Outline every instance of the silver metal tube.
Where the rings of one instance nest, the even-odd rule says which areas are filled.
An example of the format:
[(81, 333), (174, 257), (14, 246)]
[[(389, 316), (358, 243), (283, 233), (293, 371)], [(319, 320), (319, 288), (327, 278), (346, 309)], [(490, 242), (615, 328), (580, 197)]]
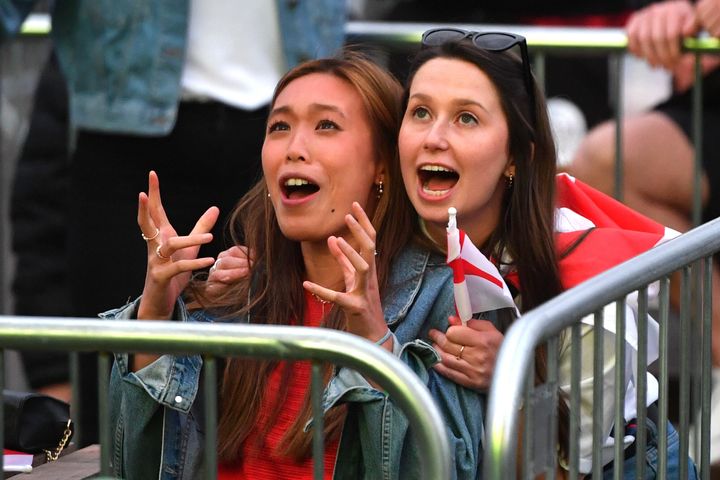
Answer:
[(668, 359), (667, 355), (668, 351), (668, 333), (669, 311), (669, 278), (660, 278), (660, 293), (659, 297), (660, 303), (659, 346), (660, 355), (659, 362), (660, 377), (659, 382), (659, 415), (658, 436), (658, 475), (661, 480), (666, 478), (667, 468), (667, 431), (668, 409), (668, 388), (669, 382)]
[[(658, 246), (582, 283), (570, 291), (561, 294), (517, 320), (507, 332), (496, 361), (496, 369), (490, 392), (487, 422), (488, 442), (484, 464), (485, 478), (503, 478), (502, 469), (514, 454), (511, 439), (517, 432), (516, 411), (520, 402), (523, 382), (534, 346), (576, 322), (579, 317), (598, 310), (608, 303), (648, 284), (696, 260), (720, 250), (720, 218), (699, 226), (678, 238)], [(661, 433), (660, 442), (664, 441)], [(663, 396), (661, 391), (661, 406)], [(662, 459), (662, 447), (660, 453)]]
[[(638, 347), (637, 370), (635, 374), (637, 385), (637, 394), (636, 398), (637, 412), (637, 420), (638, 428), (636, 434), (637, 453), (646, 451), (647, 438), (645, 426), (647, 422), (647, 366), (648, 336), (647, 332), (648, 320), (648, 288), (643, 288), (638, 291)], [(637, 478), (645, 478), (645, 471), (646, 467), (644, 455), (636, 455), (636, 464)]]
[[(533, 410), (532, 393), (534, 389), (534, 381), (535, 377), (534, 373), (536, 367), (533, 355), (529, 372), (534, 372), (526, 375), (524, 399), (523, 446), (523, 454), (522, 477), (526, 480), (532, 480), (535, 476), (535, 472), (532, 452), (533, 446)], [(514, 456), (513, 458), (513, 464), (507, 467), (508, 472), (514, 472), (517, 467), (514, 463)]]
[(614, 186), (614, 197), (620, 201), (623, 201), (624, 183), (623, 141), (623, 101), (624, 97), (623, 84), (623, 53), (617, 53), (611, 56), (612, 65), (615, 67), (612, 70), (613, 74), (612, 83), (614, 95), (615, 119), (615, 156), (614, 175), (615, 179)]
[(581, 330), (581, 324), (576, 324), (571, 327), (571, 344), (572, 348), (571, 357), (570, 409), (570, 420), (568, 453), (569, 455), (569, 478), (578, 478), (579, 462), (580, 411), (580, 387), (582, 355)]
[(213, 465), (217, 465), (217, 448), (218, 444), (217, 439), (217, 362), (215, 358), (211, 356), (205, 356), (203, 360), (204, 389), (205, 438), (205, 475), (208, 480), (215, 480), (217, 477), (217, 468), (212, 468)]
[(603, 466), (601, 457), (601, 453), (603, 445), (603, 410), (604, 406), (602, 385), (603, 381), (604, 353), (604, 347), (603, 310), (599, 310), (594, 314), (593, 335), (593, 345), (594, 349), (593, 356), (594, 365), (593, 370), (593, 404), (592, 455), (592, 476), (599, 479), (602, 475), (602, 470)]
[(98, 354), (97, 364), (98, 370), (98, 409), (99, 425), (100, 451), (100, 470), (101, 476), (111, 476), (111, 471), (110, 464), (111, 460), (112, 442), (111, 430), (109, 423), (109, 379), (108, 374), (110, 371), (110, 354), (104, 351)]
[(322, 405), (322, 396), (323, 386), (321, 365), (317, 363), (312, 363), (311, 391), (311, 398), (313, 417), (313, 446), (314, 480), (322, 480), (324, 477), (324, 417)]
[(693, 209), (692, 214), (693, 226), (700, 225), (702, 217), (701, 183), (702, 169), (702, 155), (703, 151), (702, 146), (702, 130), (703, 112), (702, 91), (703, 79), (701, 63), (701, 55), (697, 54), (695, 58), (695, 82), (693, 86), (692, 101), (692, 114), (693, 122), (692, 126), (694, 154), (693, 197)]
[(327, 361), (354, 369), (376, 381), (403, 411), (411, 423), (418, 442), (423, 471), (429, 479), (450, 477), (450, 453), (444, 420), (428, 390), (405, 364), (388, 352), (357, 336), (329, 329), (257, 325), (204, 324), (158, 321), (131, 321), (36, 317), (2, 316), (0, 320), (0, 345), (6, 348), (28, 349), (105, 351), (124, 352), (156, 352), (211, 355), (216, 356), (253, 356), (259, 358), (281, 358), (291, 360), (310, 360)]
[(556, 406), (558, 405), (559, 371), (559, 364), (558, 357), (559, 345), (558, 336), (549, 338), (547, 345), (547, 384), (552, 387), (550, 392), (551, 398), (551, 404), (553, 407), (548, 414), (550, 423), (548, 444), (543, 448), (550, 448), (552, 453), (551, 457), (553, 460), (550, 465), (546, 465), (546, 478), (556, 479), (557, 461), (557, 449), (551, 446), (557, 445), (558, 439), (558, 410)]
[[(690, 354), (691, 302), (691, 266), (685, 266), (682, 270), (681, 293), (680, 322), (680, 399), (679, 403), (680, 407), (679, 431), (680, 439), (680, 458), (684, 459), (688, 457), (689, 449), (688, 443), (690, 400), (690, 367), (689, 362), (690, 358)], [(687, 462), (680, 462), (680, 478), (687, 478)]]
[(625, 334), (626, 330), (625, 313), (625, 303), (624, 298), (616, 302), (616, 323), (615, 346), (615, 384), (614, 399), (615, 403), (614, 436), (615, 442), (614, 447), (614, 476), (615, 480), (621, 480), (623, 476), (623, 467), (618, 467), (624, 464), (624, 437), (625, 417), (624, 412), (625, 390)]
[(711, 400), (712, 378), (711, 374), (712, 366), (711, 350), (712, 346), (712, 304), (713, 298), (712, 279), (713, 259), (711, 255), (704, 259), (703, 280), (703, 304), (702, 347), (702, 377), (701, 408), (700, 420), (695, 427), (700, 429), (700, 440), (701, 448), (699, 465), (702, 480), (710, 480), (710, 444)]

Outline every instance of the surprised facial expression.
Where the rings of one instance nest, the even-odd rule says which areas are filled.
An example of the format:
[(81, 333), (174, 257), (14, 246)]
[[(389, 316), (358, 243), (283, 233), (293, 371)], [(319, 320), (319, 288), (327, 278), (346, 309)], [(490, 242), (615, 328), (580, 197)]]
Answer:
[(458, 224), (470, 234), (474, 242), (482, 243), (496, 226), (499, 219), (505, 185), (504, 173), (511, 163), (508, 157), (508, 134), (507, 121), (496, 90), (489, 77), (476, 66), (463, 60), (439, 57), (430, 60), (419, 68), (411, 83), (408, 103), (399, 136), (399, 151), (403, 178), (409, 197), (433, 236), (443, 235), (448, 219), (448, 207), (455, 207), (458, 212)]
[(293, 80), (278, 95), (270, 113), (262, 154), (262, 162), (265, 179), (281, 230), (286, 237), (298, 241), (325, 241), (329, 235), (342, 235), (345, 230), (344, 215), (348, 213), (354, 200), (367, 210), (375, 191), (375, 179), (380, 176), (382, 168), (374, 152), (372, 133), (366, 111), (359, 93), (350, 83), (333, 75), (325, 73), (313, 73)]

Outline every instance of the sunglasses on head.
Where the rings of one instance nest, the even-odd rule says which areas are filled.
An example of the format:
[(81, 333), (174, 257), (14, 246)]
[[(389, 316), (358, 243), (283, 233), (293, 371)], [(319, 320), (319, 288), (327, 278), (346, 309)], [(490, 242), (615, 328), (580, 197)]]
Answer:
[(434, 28), (423, 33), (421, 44), (423, 48), (439, 46), (450, 41), (460, 41), (466, 39), (470, 39), (473, 45), (479, 49), (494, 52), (503, 52), (519, 45), (520, 47), (524, 81), (527, 93), (530, 97), (531, 113), (534, 111), (535, 99), (534, 91), (526, 40), (523, 36), (506, 32), (480, 32), (468, 31), (457, 28)]

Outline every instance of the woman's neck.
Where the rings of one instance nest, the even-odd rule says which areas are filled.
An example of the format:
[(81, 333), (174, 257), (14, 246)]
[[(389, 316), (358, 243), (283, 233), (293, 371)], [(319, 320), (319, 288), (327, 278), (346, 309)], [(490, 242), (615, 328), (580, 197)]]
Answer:
[[(421, 217), (420, 222), (420, 229), (425, 236), (443, 253), (447, 253), (447, 225), (440, 225), (425, 221)], [(481, 225), (458, 225), (467, 235), (478, 248), (485, 243), (492, 233), (492, 230), (489, 230)]]
[(301, 242), (301, 249), (305, 270), (306, 279), (321, 286), (336, 290), (345, 291), (344, 278), (342, 268), (330, 251), (326, 241), (320, 242)]

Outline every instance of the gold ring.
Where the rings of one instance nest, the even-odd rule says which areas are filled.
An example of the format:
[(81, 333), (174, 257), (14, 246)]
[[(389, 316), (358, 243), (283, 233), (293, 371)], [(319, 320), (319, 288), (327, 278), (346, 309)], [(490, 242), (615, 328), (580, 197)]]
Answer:
[(145, 240), (147, 242), (153, 240), (159, 236), (160, 232), (159, 228), (156, 227), (156, 232), (151, 236), (147, 236), (143, 233), (141, 231), (141, 235), (144, 241)]
[(461, 360), (462, 359), (462, 355), (465, 348), (465, 345), (462, 345), (458, 354), (456, 357), (457, 360)]
[(161, 253), (162, 244), (160, 244), (156, 247), (155, 252), (156, 254), (160, 259), (164, 260), (168, 260), (171, 258), (167, 256), (166, 256)]

